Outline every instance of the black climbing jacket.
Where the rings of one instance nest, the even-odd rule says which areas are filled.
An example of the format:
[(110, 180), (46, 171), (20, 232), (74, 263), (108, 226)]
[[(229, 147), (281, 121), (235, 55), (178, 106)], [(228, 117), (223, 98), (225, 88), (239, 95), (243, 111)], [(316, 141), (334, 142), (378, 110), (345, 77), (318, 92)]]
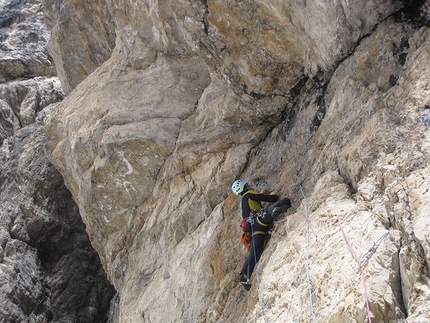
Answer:
[(261, 202), (270, 202), (272, 203), (277, 201), (278, 199), (278, 195), (272, 195), (260, 194), (259, 192), (250, 189), (244, 193), (241, 200), (241, 204), (242, 218), (248, 218), (251, 213), (252, 210), (260, 210), (262, 207)]

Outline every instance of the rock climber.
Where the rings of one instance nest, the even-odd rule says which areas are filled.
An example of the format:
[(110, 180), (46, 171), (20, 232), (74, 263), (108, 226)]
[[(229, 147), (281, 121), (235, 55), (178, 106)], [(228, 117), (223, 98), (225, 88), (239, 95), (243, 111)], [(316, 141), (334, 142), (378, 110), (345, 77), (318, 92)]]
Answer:
[[(241, 197), (241, 205), (242, 221), (241, 225), (243, 232), (242, 241), (246, 244), (243, 237), (248, 236), (248, 248), (249, 254), (242, 267), (239, 277), (239, 282), (248, 291), (251, 286), (251, 282), (250, 278), (256, 264), (259, 260), (263, 252), (266, 238), (266, 233), (273, 227), (274, 219), (282, 213), (287, 211), (292, 206), (289, 197), (278, 201), (279, 197), (274, 191), (270, 193), (266, 190), (259, 192), (250, 188), (248, 184), (245, 180), (239, 179), (232, 184), (232, 192)], [(263, 209), (261, 202), (267, 202), (274, 203)]]

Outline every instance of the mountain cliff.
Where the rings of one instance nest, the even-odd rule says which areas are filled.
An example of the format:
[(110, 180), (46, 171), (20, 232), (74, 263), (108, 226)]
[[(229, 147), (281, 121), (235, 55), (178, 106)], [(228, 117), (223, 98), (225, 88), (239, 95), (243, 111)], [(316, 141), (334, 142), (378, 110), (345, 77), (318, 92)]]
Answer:
[(47, 138), (42, 120), (65, 96), (56, 73), (54, 63), (47, 50), (50, 33), (44, 22), (41, 3), (37, 1), (0, 1), (0, 192), (0, 322), (10, 323), (21, 322), (106, 322), (111, 299), (116, 292), (107, 280), (97, 253), (92, 248), (76, 205), (69, 190), (65, 187), (63, 178), (45, 156)]
[[(41, 0), (51, 35), (48, 46), (66, 97), (42, 117), (48, 145), (46, 156), (61, 174), (78, 207), (92, 245), (118, 295), (112, 304), (109, 322), (430, 322), (429, 256), (430, 242), (429, 148), (430, 144), (430, 1), (372, 0), (356, 2), (342, 0), (284, 1), (262, 0), (223, 1), (213, 0), (105, 1)], [(241, 242), (239, 199), (229, 189), (236, 178), (246, 179), (254, 189), (276, 191), (281, 197), (291, 197), (293, 207), (279, 219), (252, 279), (253, 287), (247, 292), (238, 283), (238, 274), (247, 253)]]

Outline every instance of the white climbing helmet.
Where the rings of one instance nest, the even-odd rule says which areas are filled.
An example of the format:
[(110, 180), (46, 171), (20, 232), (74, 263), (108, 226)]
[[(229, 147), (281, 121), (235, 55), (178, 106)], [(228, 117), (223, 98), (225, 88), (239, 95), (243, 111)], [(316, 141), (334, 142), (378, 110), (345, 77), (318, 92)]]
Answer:
[(248, 185), (246, 181), (245, 180), (237, 179), (239, 180), (235, 180), (231, 188), (234, 194), (239, 195), (244, 192), (244, 191), (248, 189)]

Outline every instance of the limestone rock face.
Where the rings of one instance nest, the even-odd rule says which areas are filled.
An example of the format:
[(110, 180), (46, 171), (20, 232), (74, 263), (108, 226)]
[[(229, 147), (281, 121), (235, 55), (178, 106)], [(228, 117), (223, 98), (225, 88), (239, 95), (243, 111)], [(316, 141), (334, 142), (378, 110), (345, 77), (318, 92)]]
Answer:
[(324, 78), (325, 73), (330, 73), (342, 58), (351, 52), (359, 39), (370, 32), (377, 23), (400, 8), (402, 2), (394, 1), (366, 1), (366, 4), (341, 1), (279, 1), (261, 0), (257, 1), (213, 1), (201, 2), (175, 1), (175, 8), (182, 27), (190, 34), (190, 46), (196, 49), (208, 65), (219, 72), (223, 79), (231, 81), (232, 85), (242, 87), (244, 91), (254, 96), (265, 95), (292, 95), (302, 87), (308, 78)]
[(103, 1), (93, 1), (83, 4), (79, 1), (41, 0), (45, 14), (45, 20), (52, 33), (49, 44), (50, 53), (56, 63), (57, 75), (61, 81), (63, 90), (68, 93), (78, 84), (96, 69), (102, 63), (110, 56), (115, 43), (115, 31), (111, 16), (107, 11)]
[[(98, 9), (91, 18), (81, 15), (86, 24), (98, 20), (116, 32), (115, 48), (107, 59), (81, 82), (45, 119), (51, 161), (59, 169), (79, 208), (91, 241), (119, 297), (111, 317), (112, 322), (309, 322), (313, 316), (320, 322), (429, 322), (429, 207), (429, 86), (430, 38), (428, 1), (283, 1), (127, 1), (92, 2)], [(293, 208), (277, 224), (253, 277), (254, 285), (248, 293), (237, 283), (238, 273), (247, 254), (240, 241), (239, 198), (231, 194), (230, 186), (237, 177), (247, 179), (256, 190), (269, 189), (292, 198)], [(75, 84), (74, 68), (63, 63), (63, 58), (53, 55), (63, 74), (62, 83)], [(60, 52), (61, 41), (76, 29), (64, 27), (54, 36), (52, 42)], [(46, 9), (60, 21), (67, 21), (66, 12), (52, 6)], [(74, 13), (86, 11), (77, 1), (63, 1)], [(99, 36), (83, 29), (81, 38), (96, 44)], [(76, 62), (89, 55), (78, 50), (69, 52)]]
[(0, 295), (1, 299), (0, 312), (1, 320), (5, 322), (106, 322), (106, 315), (113, 292), (112, 288), (106, 280), (97, 255), (91, 247), (77, 208), (63, 182), (61, 175), (47, 160), (44, 155), (46, 135), (40, 120), (19, 130), (5, 141), (0, 149), (1, 167), (1, 193), (0, 198), (1, 210)]
[(0, 1), (0, 202), (0, 322), (16, 323), (75, 322), (106, 322), (111, 299), (115, 292), (100, 264), (99, 256), (91, 246), (76, 204), (73, 200), (70, 191), (65, 187), (63, 177), (45, 156), (47, 138), (42, 119), (65, 97), (59, 81), (55, 74), (55, 69), (46, 49), (50, 33), (44, 24), (41, 4), (37, 1)]
[(12, 136), (15, 132), (21, 128), (34, 123), (39, 112), (50, 104), (55, 103), (63, 99), (64, 95), (59, 80), (56, 78), (37, 77), (22, 81), (11, 81), (0, 85), (0, 103), (1, 107), (0, 134), (0, 144), (5, 139)]
[(51, 58), (47, 52), (47, 44), (50, 37), (50, 33), (43, 21), (43, 17), (42, 6), (39, 0), (31, 0), (29, 1), (0, 1), (0, 8), (1, 15), (0, 22), (0, 83), (20, 77), (52, 76), (56, 75), (55, 67)]

